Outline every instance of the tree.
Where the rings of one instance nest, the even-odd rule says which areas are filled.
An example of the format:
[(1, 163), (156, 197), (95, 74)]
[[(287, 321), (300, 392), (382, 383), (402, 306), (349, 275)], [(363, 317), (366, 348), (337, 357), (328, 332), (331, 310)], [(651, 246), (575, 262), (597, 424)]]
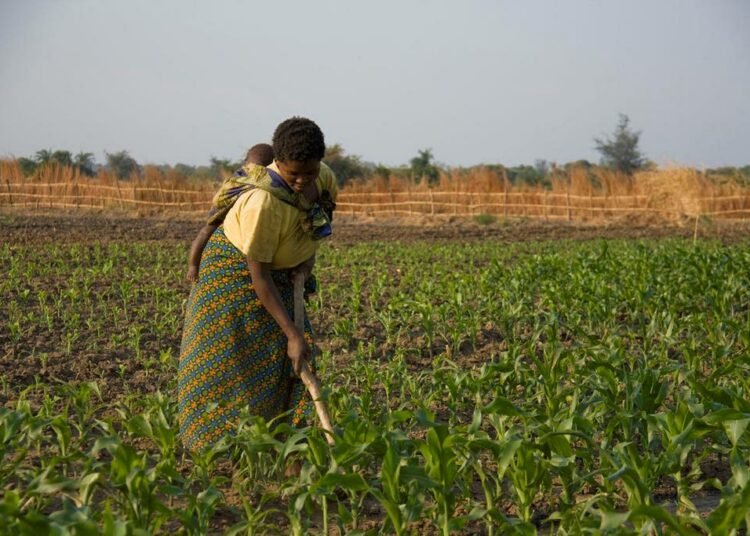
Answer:
[(22, 173), (26, 178), (34, 174), (39, 164), (34, 159), (23, 157), (19, 157), (17, 161)]
[(39, 166), (43, 166), (51, 162), (53, 157), (53, 153), (51, 149), (43, 149), (35, 152), (35, 160)]
[(212, 156), (210, 159), (211, 167), (212, 171), (215, 176), (219, 176), (225, 173), (231, 174), (242, 166), (242, 162), (234, 162), (229, 159), (223, 159), (216, 157)]
[(52, 153), (51, 160), (59, 165), (68, 167), (72, 166), (72, 155), (70, 151), (64, 150), (57, 150)]
[(344, 150), (341, 144), (334, 144), (326, 147), (326, 151), (323, 160), (334, 172), (339, 186), (343, 185), (354, 178), (363, 178), (369, 175), (369, 171), (359, 156), (353, 155), (346, 155)]
[(433, 157), (431, 149), (418, 150), (418, 155), (410, 160), (410, 166), (412, 177), (415, 183), (419, 183), (422, 177), (426, 177), (430, 184), (436, 181), (439, 174), (439, 170), (433, 163)]
[(127, 151), (123, 150), (115, 153), (106, 153), (107, 164), (107, 168), (114, 173), (121, 179), (127, 179), (134, 173), (139, 173), (139, 166), (135, 159), (132, 158)]
[(77, 167), (83, 175), (92, 176), (95, 174), (95, 166), (96, 166), (93, 153), (87, 152), (78, 152), (73, 159), (73, 165)]
[(506, 168), (506, 171), (509, 181), (513, 184), (523, 183), (534, 186), (549, 183), (545, 181), (546, 175), (542, 174), (535, 166), (524, 165), (514, 166), (515, 167)]
[(543, 178), (549, 174), (550, 170), (550, 164), (547, 160), (543, 159), (536, 159), (534, 165), (536, 172)]
[(595, 138), (596, 149), (602, 156), (602, 164), (607, 167), (627, 174), (631, 174), (641, 169), (646, 165), (647, 161), (645, 157), (638, 148), (639, 139), (641, 132), (633, 132), (629, 127), (629, 120), (628, 116), (624, 114), (620, 114), (618, 124), (612, 136), (603, 139), (599, 138)]
[(197, 167), (182, 163), (178, 163), (174, 166), (174, 170), (178, 173), (187, 177), (196, 174), (196, 168)]
[(394, 170), (391, 168), (381, 163), (379, 163), (373, 167), (372, 174), (380, 177), (385, 180), (389, 179), (390, 176), (394, 174)]
[(579, 160), (568, 162), (563, 165), (563, 169), (567, 172), (574, 168), (579, 168), (583, 169), (588, 170), (592, 169), (593, 165), (592, 163), (585, 159), (579, 159)]

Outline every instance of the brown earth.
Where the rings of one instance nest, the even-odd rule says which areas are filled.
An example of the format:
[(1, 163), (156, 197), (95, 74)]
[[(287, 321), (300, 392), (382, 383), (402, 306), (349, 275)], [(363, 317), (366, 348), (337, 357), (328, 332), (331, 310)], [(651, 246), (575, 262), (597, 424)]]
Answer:
[[(341, 216), (336, 219), (333, 243), (344, 245), (365, 241), (426, 241), (477, 240), (490, 239), (509, 242), (557, 240), (583, 240), (602, 238), (665, 238), (669, 237), (717, 239), (728, 244), (750, 239), (750, 221), (731, 222), (700, 220), (696, 231), (693, 220), (681, 225), (672, 223), (640, 221), (629, 218), (600, 223), (548, 222), (533, 220), (518, 220), (498, 221), (483, 225), (471, 219), (451, 217), (376, 218)], [(101, 213), (23, 212), (7, 209), (0, 212), (0, 224), (2, 228), (2, 242), (12, 244), (57, 243), (136, 241), (173, 241), (190, 243), (203, 223), (196, 219), (153, 217), (137, 217), (130, 215), (112, 215)]]

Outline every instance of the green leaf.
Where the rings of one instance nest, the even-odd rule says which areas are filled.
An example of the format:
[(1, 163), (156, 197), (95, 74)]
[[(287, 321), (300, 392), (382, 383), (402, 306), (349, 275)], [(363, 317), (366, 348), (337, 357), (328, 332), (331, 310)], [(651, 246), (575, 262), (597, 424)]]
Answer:
[(202, 504), (207, 506), (211, 506), (217, 502), (222, 499), (222, 493), (212, 486), (210, 486), (199, 493), (196, 498)]
[(339, 518), (341, 523), (347, 524), (351, 524), (353, 520), (352, 514), (345, 506), (342, 502), (339, 502), (337, 509)]
[(387, 515), (393, 526), (397, 534), (402, 534), (403, 518), (399, 505), (390, 500), (379, 490), (374, 488), (370, 490), (370, 492), (386, 511)]
[(750, 486), (746, 486), (740, 494), (734, 494), (722, 499), (718, 507), (707, 518), (706, 523), (710, 529), (710, 534), (721, 535), (726, 535), (733, 534), (747, 518), (748, 513), (750, 510)]
[(328, 488), (339, 487), (345, 490), (359, 492), (368, 490), (369, 488), (368, 484), (360, 474), (356, 473), (337, 474), (333, 473), (326, 473), (310, 490), (314, 492), (321, 488)]
[(306, 502), (310, 494), (306, 492), (302, 492), (299, 496), (298, 495), (294, 503), (294, 510), (298, 512), (300, 512), (304, 509), (305, 505)]
[(81, 478), (78, 482), (80, 499), (83, 504), (88, 504), (93, 488), (96, 483), (100, 481), (101, 477), (101, 473), (96, 472), (88, 474)]
[(401, 480), (406, 483), (415, 482), (423, 489), (433, 489), (438, 487), (438, 483), (429, 477), (423, 468), (415, 465), (405, 465), (400, 469)]
[(522, 414), (520, 410), (511, 402), (507, 399), (503, 397), (496, 397), (492, 402), (483, 408), (483, 413), (488, 414), (494, 414), (510, 416), (521, 416)]
[(435, 415), (434, 413), (420, 407), (414, 414), (415, 418), (420, 425), (427, 427), (432, 427), (438, 424), (435, 419)]
[(549, 445), (552, 451), (560, 456), (567, 458), (573, 456), (573, 451), (570, 445), (570, 441), (562, 433), (549, 433), (539, 440)]
[(522, 439), (511, 439), (513, 440), (506, 441), (501, 448), (500, 454), (497, 457), (496, 464), (497, 462), (497, 474), (499, 479), (502, 479), (514, 455), (522, 443)]
[(395, 424), (399, 423), (404, 422), (414, 417), (414, 413), (410, 411), (406, 410), (396, 410), (388, 413), (388, 422), (391, 424)]
[(651, 505), (641, 505), (632, 509), (629, 520), (640, 519), (647, 519), (661, 522), (665, 524), (678, 534), (682, 536), (699, 536), (699, 533), (682, 524), (670, 513), (662, 507)]
[(746, 418), (742, 419), (732, 420), (723, 422), (724, 427), (733, 447), (736, 447), (741, 437), (747, 428), (750, 422), (750, 418)]
[(106, 436), (108, 437), (103, 437), (96, 440), (92, 449), (92, 454), (96, 455), (100, 451), (103, 449), (111, 452), (121, 445), (121, 441), (119, 437), (115, 436)]
[(747, 461), (743, 458), (739, 448), (736, 447), (732, 449), (730, 456), (730, 466), (735, 483), (740, 489), (744, 489), (747, 485), (750, 478), (750, 472)]
[(131, 433), (141, 437), (152, 438), (154, 437), (154, 433), (150, 423), (143, 414), (137, 414), (128, 421), (127, 426), (128, 431)]
[(735, 409), (729, 408), (723, 408), (719, 410), (705, 415), (702, 419), (705, 423), (711, 425), (722, 424), (728, 421), (745, 419), (750, 418), (750, 416)]
[(629, 520), (630, 512), (600, 512), (599, 514), (601, 518), (600, 530), (613, 530), (621, 528), (624, 523)]
[(475, 408), (473, 414), (472, 418), (472, 422), (468, 431), (471, 435), (475, 433), (480, 429), (483, 415), (480, 408)]
[(8, 516), (15, 516), (19, 509), (20, 505), (20, 498), (19, 493), (12, 489), (6, 490), (3, 495), (3, 499), (0, 503), (0, 512)]

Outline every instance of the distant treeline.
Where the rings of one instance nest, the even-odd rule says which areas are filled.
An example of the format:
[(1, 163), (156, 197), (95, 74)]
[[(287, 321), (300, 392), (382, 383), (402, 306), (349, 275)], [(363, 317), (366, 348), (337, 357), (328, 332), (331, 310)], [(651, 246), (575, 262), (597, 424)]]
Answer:
[[(335, 172), (341, 187), (354, 180), (367, 180), (379, 177), (386, 179), (394, 176), (418, 184), (423, 181), (432, 183), (437, 181), (441, 173), (449, 171), (468, 174), (478, 168), (488, 169), (496, 173), (500, 180), (507, 180), (513, 185), (548, 186), (558, 173), (566, 173), (573, 167), (593, 171), (600, 166), (584, 159), (563, 164), (542, 160), (535, 161), (533, 165), (505, 166), (501, 164), (485, 164), (462, 168), (449, 168), (436, 162), (430, 149), (421, 150), (408, 164), (393, 167), (364, 161), (360, 156), (347, 154), (340, 144), (328, 146), (324, 160)], [(103, 168), (126, 181), (134, 176), (142, 176), (144, 166), (136, 161), (126, 150), (110, 153), (105, 151), (105, 163), (98, 163), (91, 152), (80, 152), (76, 154), (66, 150), (43, 149), (30, 156), (15, 159), (25, 177), (32, 177), (42, 168), (53, 164), (76, 168), (84, 175), (93, 177)], [(173, 165), (148, 165), (165, 173), (176, 173), (184, 177), (186, 181), (204, 181), (217, 180), (242, 166), (242, 161), (212, 157), (207, 165), (196, 166), (180, 163)], [(750, 164), (742, 167), (728, 166), (704, 170), (705, 175), (713, 180), (735, 182), (742, 185), (750, 185)], [(646, 161), (642, 168), (656, 167), (654, 163)]]

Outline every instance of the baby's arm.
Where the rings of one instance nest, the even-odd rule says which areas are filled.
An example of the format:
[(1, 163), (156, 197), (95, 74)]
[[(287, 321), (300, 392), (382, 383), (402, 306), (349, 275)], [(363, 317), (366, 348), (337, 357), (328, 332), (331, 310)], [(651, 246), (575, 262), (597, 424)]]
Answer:
[(218, 226), (209, 224), (201, 228), (191, 246), (189, 257), (187, 279), (194, 284), (197, 280), (200, 262), (203, 250), (211, 236)]

